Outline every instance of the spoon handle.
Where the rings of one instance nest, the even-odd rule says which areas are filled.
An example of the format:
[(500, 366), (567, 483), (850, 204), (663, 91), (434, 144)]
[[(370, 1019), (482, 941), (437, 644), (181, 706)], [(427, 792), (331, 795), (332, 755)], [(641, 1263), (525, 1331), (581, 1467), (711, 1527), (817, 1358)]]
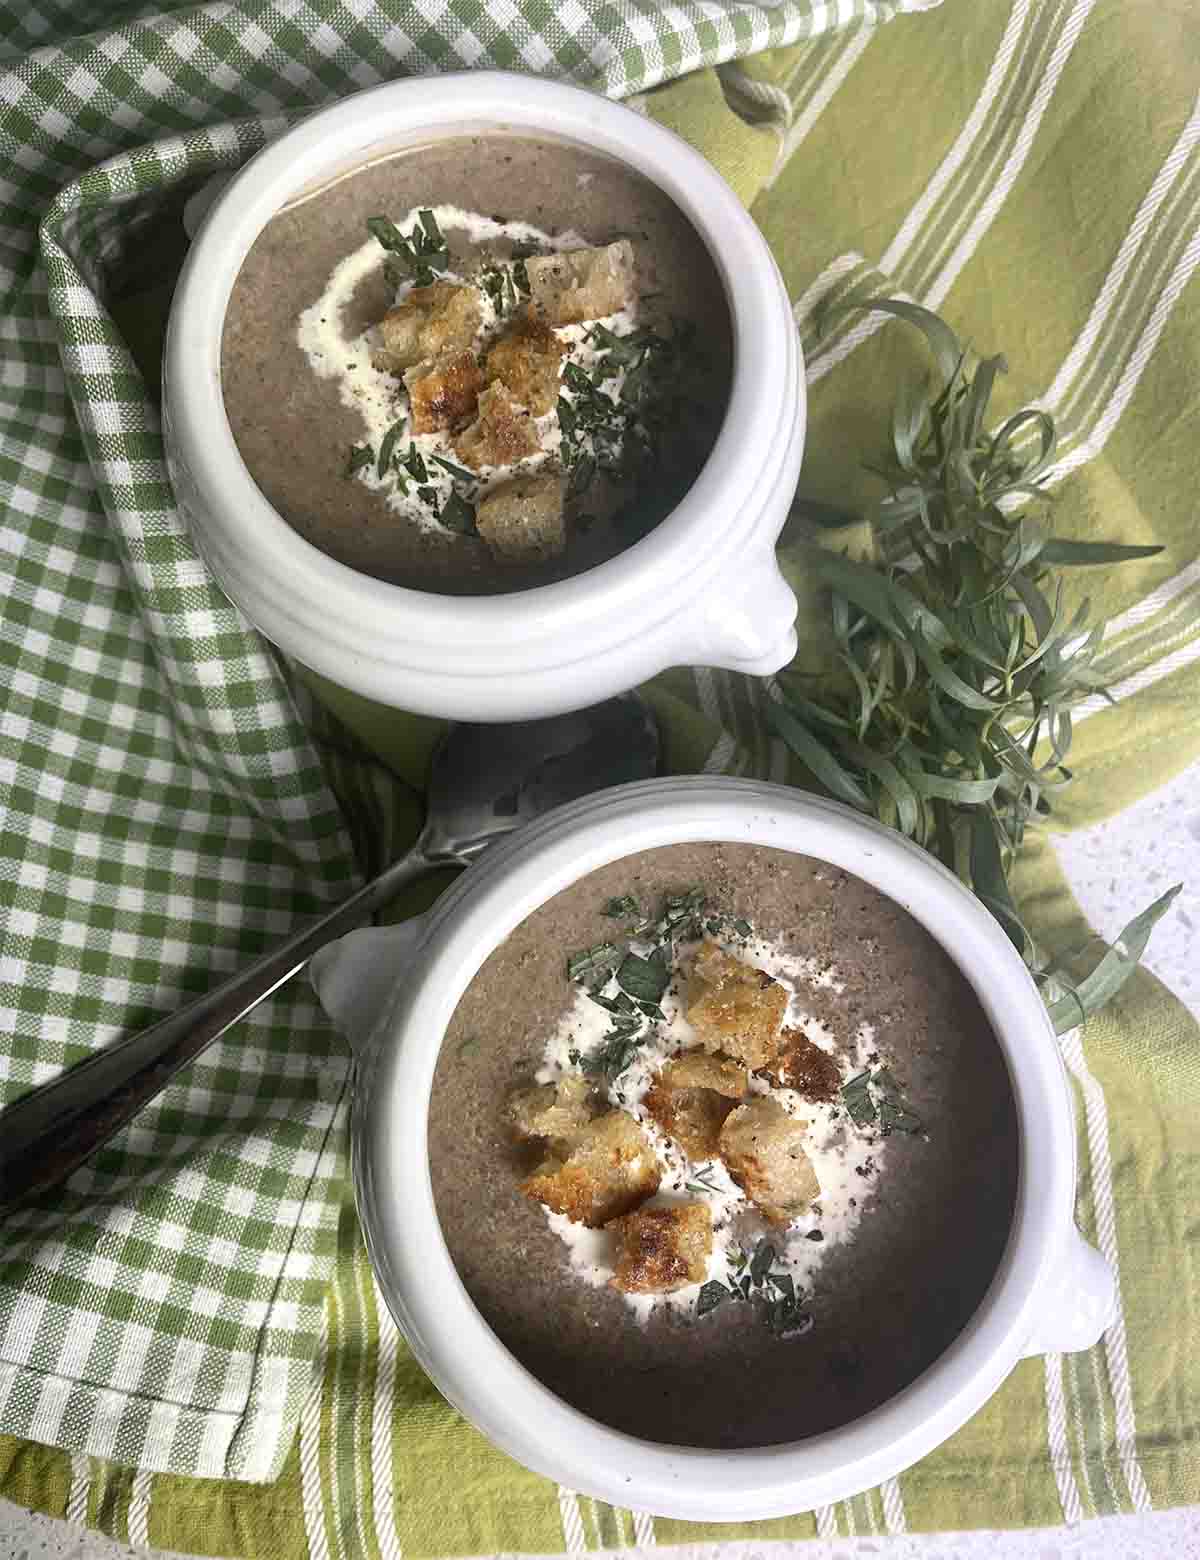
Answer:
[(0, 1111), (0, 1213), (58, 1184), (111, 1137), (164, 1088), (173, 1075), (302, 968), (320, 948), (355, 927), (390, 900), (403, 887), (442, 864), (428, 856), (420, 840), (410, 852), (346, 900), (207, 993), (144, 1030), (121, 1039)]

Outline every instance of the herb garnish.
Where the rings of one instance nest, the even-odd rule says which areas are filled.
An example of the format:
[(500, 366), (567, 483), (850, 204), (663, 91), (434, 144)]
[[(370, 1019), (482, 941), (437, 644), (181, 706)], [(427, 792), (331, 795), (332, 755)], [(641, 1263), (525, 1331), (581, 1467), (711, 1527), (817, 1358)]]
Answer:
[[(601, 1072), (612, 1082), (631, 1064), (657, 1024), (665, 1020), (661, 1002), (669, 986), (676, 941), (701, 936), (700, 914), (706, 901), (702, 890), (694, 889), (683, 895), (666, 897), (657, 920), (644, 919), (638, 902), (629, 894), (608, 900), (602, 912), (613, 919), (631, 919), (630, 935), (650, 943), (645, 954), (606, 941), (571, 955), (567, 962), (567, 978), (583, 986), (591, 1000), (611, 1014), (611, 1028), (597, 1047), (580, 1061), (584, 1071)], [(606, 995), (611, 982), (617, 989)]]
[(470, 483), (475, 483), (479, 480), (475, 473), (437, 454), (432, 454), (431, 459), (441, 466), (454, 478)]
[(869, 1087), (870, 1077), (870, 1070), (864, 1070), (849, 1080), (841, 1087), (841, 1096), (848, 1114), (856, 1126), (868, 1125), (876, 1120), (877, 1112)]
[(376, 469), (377, 477), (381, 479), (387, 474), (391, 466), (396, 445), (404, 429), (406, 422), (406, 418), (401, 418), (388, 429), (381, 443)]
[(721, 1189), (712, 1179), (716, 1168), (715, 1164), (710, 1162), (697, 1171), (690, 1180), (685, 1183), (685, 1189), (689, 1191), (714, 1194), (718, 1194)]
[(847, 1113), (856, 1126), (866, 1126), (878, 1122), (881, 1135), (888, 1136), (894, 1131), (911, 1134), (920, 1133), (924, 1128), (919, 1118), (908, 1109), (890, 1069), (882, 1067), (864, 1070), (847, 1081), (841, 1088), (841, 1097)]
[(373, 448), (369, 445), (356, 445), (352, 447), (346, 464), (345, 473), (347, 477), (355, 475), (359, 471), (372, 464), (375, 459)]
[(697, 1301), (697, 1316), (704, 1316), (727, 1301), (754, 1301), (766, 1307), (767, 1325), (780, 1336), (797, 1336), (811, 1329), (813, 1318), (803, 1309), (807, 1298), (804, 1291), (796, 1289), (793, 1274), (773, 1269), (777, 1253), (769, 1238), (763, 1237), (748, 1262), (742, 1252), (733, 1252), (736, 1280), (728, 1285), (713, 1279), (701, 1286)]
[[(1018, 914), (1008, 879), (1027, 830), (1045, 823), (1054, 797), (1074, 778), (1067, 764), (1074, 705), (1105, 688), (1098, 664), (1104, 629), (1089, 626), (1089, 601), (1068, 613), (1060, 568), (1151, 557), (1162, 549), (1054, 538), (1027, 510), (1030, 500), (1050, 502), (1045, 483), (1057, 441), (1053, 420), (1043, 408), (1025, 408), (989, 432), (988, 407), (996, 379), (1008, 367), (1000, 355), (978, 361), (973, 368), (953, 331), (936, 314), (909, 302), (870, 298), (829, 309), (880, 310), (920, 328), (934, 355), (941, 387), (904, 390), (893, 413), (891, 449), (878, 472), (890, 489), (870, 517), (879, 563), (862, 563), (815, 545), (804, 550), (807, 574), (831, 591), (833, 642), (846, 679), (842, 689), (819, 694), (804, 673), (783, 674), (768, 713), (776, 731), (831, 795), (903, 832), (955, 871), (996, 918), (1031, 970), (1060, 1034), (1111, 998), (1137, 966), (1155, 924), (1180, 890), (1175, 885), (1134, 918), (1082, 981), (1044, 956)], [(835, 510), (807, 510), (813, 524), (835, 526), (857, 518)]]
[(661, 946), (648, 957), (644, 958), (634, 953), (627, 954), (618, 969), (616, 977), (621, 989), (638, 1002), (650, 1005), (656, 1009), (670, 981), (670, 972), (665, 951)]
[(667, 897), (659, 918), (649, 930), (656, 943), (672, 945), (676, 942), (694, 940), (700, 936), (703, 930), (701, 918), (707, 903), (706, 895), (702, 889), (696, 888), (677, 896)]
[(417, 483), (424, 484), (429, 482), (429, 474), (424, 459), (416, 446), (411, 444), (402, 459), (402, 464)]
[(601, 985), (609, 977), (622, 957), (621, 950), (611, 943), (604, 942), (571, 955), (567, 962), (567, 978), (572, 981), (587, 981), (598, 976), (602, 976)]
[[(407, 238), (386, 216), (375, 216), (367, 219), (366, 225), (369, 231), (419, 287), (429, 285), (450, 266), (448, 246), (431, 209), (421, 208), (418, 212), (418, 223)], [(388, 267), (389, 281), (395, 278), (395, 268)]]
[(442, 506), (439, 518), (442, 525), (452, 531), (467, 535), (477, 534), (476, 521), (476, 511), (473, 505), (454, 491), (446, 500)]
[(497, 315), (501, 316), (517, 308), (522, 298), (530, 295), (531, 290), (525, 262), (528, 257), (540, 253), (533, 245), (515, 245), (512, 252), (512, 261), (508, 264), (496, 263), (483, 269), (476, 280), (487, 295)]
[(655, 455), (667, 429), (686, 420), (684, 388), (695, 328), (689, 322), (675, 321), (668, 335), (643, 326), (623, 336), (598, 323), (590, 328), (587, 339), (596, 351), (590, 370), (570, 361), (563, 368), (563, 385), (571, 394), (559, 396), (558, 407), (562, 459), (569, 473), (569, 493), (575, 497), (586, 489), (601, 470), (617, 481), (634, 480)]
[(640, 1049), (644, 1037), (640, 1021), (617, 1018), (609, 1032), (595, 1049), (582, 1058), (583, 1070), (590, 1073), (600, 1073), (612, 1084), (630, 1066)]

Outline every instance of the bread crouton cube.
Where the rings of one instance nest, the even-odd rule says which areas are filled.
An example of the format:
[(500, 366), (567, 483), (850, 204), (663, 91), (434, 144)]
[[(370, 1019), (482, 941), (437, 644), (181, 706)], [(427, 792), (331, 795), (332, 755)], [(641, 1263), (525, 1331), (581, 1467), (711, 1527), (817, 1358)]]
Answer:
[(567, 325), (609, 316), (628, 306), (635, 297), (635, 258), (632, 243), (623, 239), (603, 247), (581, 249), (527, 260), (526, 267), (531, 292), (532, 308), (550, 325)]
[(492, 383), (478, 396), (478, 415), (475, 421), (459, 435), (454, 444), (458, 458), (475, 471), (488, 466), (510, 465), (537, 452), (540, 444), (534, 419), (529, 410), (514, 399), (502, 384)]
[(645, 1096), (644, 1104), (651, 1117), (665, 1134), (676, 1141), (688, 1157), (697, 1160), (710, 1159), (718, 1153), (719, 1135), (724, 1122), (746, 1091), (748, 1080), (746, 1069), (726, 1059), (696, 1049), (673, 1059), (664, 1066)]
[(536, 416), (542, 416), (553, 410), (557, 403), (559, 387), (559, 368), (564, 349), (551, 330), (540, 320), (533, 319), (523, 324), (521, 328), (500, 339), (487, 354), (484, 367), (485, 380), (503, 384), (515, 399), (522, 403)]
[(592, 1102), (595, 1096), (591, 1081), (576, 1074), (565, 1074), (555, 1083), (521, 1089), (510, 1097), (508, 1111), (515, 1133), (521, 1139), (547, 1139), (568, 1143), (593, 1120)]
[(705, 1050), (730, 1056), (753, 1070), (769, 1066), (778, 1057), (780, 1032), (788, 1000), (787, 990), (770, 975), (733, 957), (715, 944), (706, 942), (696, 956), (689, 982), (687, 1016)]
[(517, 478), (493, 490), (479, 503), (476, 513), (476, 524), (479, 534), (494, 554), (503, 559), (526, 561), (555, 556), (563, 551), (566, 539), (564, 509), (565, 483), (559, 476), (539, 475)]
[(739, 1100), (745, 1095), (748, 1085), (748, 1069), (722, 1056), (717, 1056), (698, 1048), (676, 1056), (666, 1064), (659, 1076), (671, 1089), (705, 1089), (732, 1100)]
[(617, 1251), (613, 1287), (628, 1293), (665, 1294), (704, 1281), (714, 1238), (710, 1209), (701, 1203), (685, 1203), (668, 1207), (645, 1208), (615, 1220), (607, 1227), (616, 1235)]
[(403, 300), (384, 315), (377, 327), (380, 346), (372, 358), (377, 368), (395, 374), (448, 352), (462, 352), (471, 348), (481, 320), (479, 291), (473, 286), (439, 281), (428, 286), (413, 288)]
[(806, 1100), (831, 1102), (837, 1099), (841, 1088), (841, 1069), (836, 1058), (817, 1045), (800, 1030), (785, 1027), (780, 1034), (780, 1054), (771, 1082), (801, 1093)]
[(790, 1117), (774, 1098), (763, 1094), (736, 1108), (725, 1122), (720, 1134), (720, 1155), (733, 1179), (768, 1220), (783, 1225), (804, 1212), (820, 1192), (819, 1181), (803, 1146), (807, 1123)]
[(465, 351), (444, 357), (433, 363), (424, 363), (405, 372), (404, 381), (409, 393), (411, 429), (416, 434), (424, 434), (452, 428), (462, 423), (475, 412), (483, 380), (477, 361), (471, 352)]
[(573, 1138), (568, 1155), (550, 1158), (520, 1184), (520, 1191), (573, 1221), (597, 1228), (637, 1207), (657, 1191), (661, 1176), (651, 1143), (636, 1121), (622, 1110), (611, 1110), (593, 1121)]

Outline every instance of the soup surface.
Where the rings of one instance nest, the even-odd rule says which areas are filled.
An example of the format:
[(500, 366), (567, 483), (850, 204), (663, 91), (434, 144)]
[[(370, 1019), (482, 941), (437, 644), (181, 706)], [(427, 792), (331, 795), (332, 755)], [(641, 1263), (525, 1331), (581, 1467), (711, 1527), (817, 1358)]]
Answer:
[[(770, 849), (715, 843), (667, 847), (625, 858), (582, 880), (529, 916), (485, 962), (459, 1004), (441, 1050), (429, 1111), (429, 1153), (437, 1209), (450, 1253), (474, 1303), (508, 1349), (546, 1385), (584, 1412), (629, 1433), (668, 1443), (733, 1448), (778, 1443), (837, 1427), (887, 1400), (934, 1361), (969, 1320), (993, 1277), (1009, 1232), (1017, 1180), (1017, 1124), (1005, 1063), (973, 991), (944, 952), (906, 912), (859, 880), (816, 860)], [(794, 1060), (750, 1075), (750, 1102), (769, 1096), (802, 1123), (818, 1187), (795, 1218), (764, 1218), (720, 1158), (701, 1165), (653, 1122), (646, 1105), (680, 1045), (695, 1047), (694, 956), (725, 948), (777, 996), (784, 987)], [(545, 1165), (546, 1144), (515, 1137), (513, 1100), (580, 1074), (594, 1085), (593, 1110), (623, 1110), (654, 1138), (659, 1190), (639, 1210), (689, 1207), (714, 1228), (710, 1251), (672, 1293), (630, 1293), (613, 1285), (615, 1224), (593, 1230), (536, 1200), (570, 1145)], [(613, 1062), (617, 975), (604, 985), (604, 960), (620, 962), (629, 946), (646, 953), (674, 914), (677, 933), (667, 937), (672, 973), (660, 1011)], [(603, 1056), (611, 1072), (587, 1072)]]
[(437, 142), (367, 166), (285, 206), (261, 232), (239, 272), (225, 316), (221, 364), (224, 405), (241, 455), (264, 496), (296, 531), (336, 560), (388, 582), (449, 594), (505, 593), (576, 574), (624, 550), (669, 513), (693, 482), (716, 440), (728, 392), (732, 342), (725, 295), (707, 249), (677, 207), (656, 187), (611, 159), (572, 145), (497, 134)]

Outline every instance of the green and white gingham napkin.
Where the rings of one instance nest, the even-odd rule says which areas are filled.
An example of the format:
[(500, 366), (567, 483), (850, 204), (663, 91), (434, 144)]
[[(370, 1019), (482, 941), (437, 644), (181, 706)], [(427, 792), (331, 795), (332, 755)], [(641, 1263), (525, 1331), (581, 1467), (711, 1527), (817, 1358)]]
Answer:
[[(0, 833), (0, 1101), (10, 1101), (92, 1051), (168, 1012), (356, 884), (361, 866), (300, 705), (272, 652), (215, 588), (176, 512), (164, 470), (152, 364), (170, 277), (156, 291), (147, 270), (178, 229), (179, 204), (212, 171), (236, 167), (299, 113), (402, 73), (486, 65), (549, 72), (625, 97), (698, 66), (919, 7), (860, 0), (705, 0), (669, 5), (528, 0), (351, 0), (152, 7), (106, 0), (15, 0), (0, 6)], [(302, 982), (295, 982), (206, 1054), (57, 1197), (10, 1217), (0, 1232), (0, 1432), (100, 1459), (174, 1473), (264, 1481), (281, 1470), (317, 1360), (343, 1187), (345, 1052)]]

